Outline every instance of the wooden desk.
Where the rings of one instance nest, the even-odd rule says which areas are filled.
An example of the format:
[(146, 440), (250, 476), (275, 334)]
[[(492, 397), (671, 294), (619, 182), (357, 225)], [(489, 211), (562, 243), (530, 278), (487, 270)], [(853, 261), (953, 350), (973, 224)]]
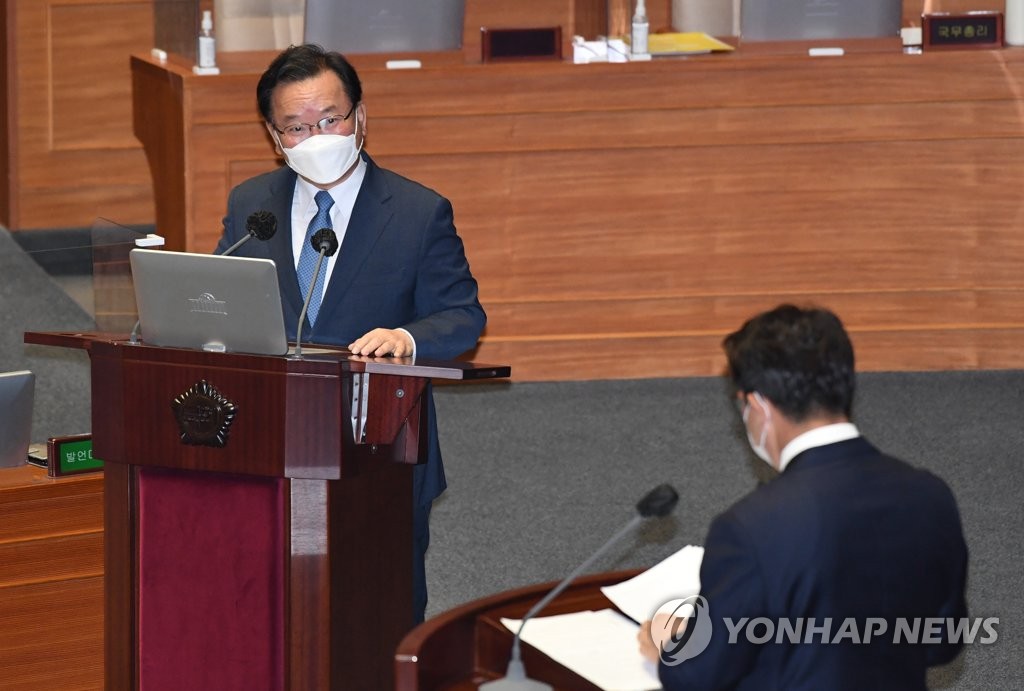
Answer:
[[(372, 61), (356, 61), (363, 79), (369, 126), (368, 151), (381, 163), (450, 197), (490, 322), (475, 359), (512, 363), (518, 380), (659, 377), (719, 374), (723, 368), (720, 339), (753, 313), (785, 301), (822, 303), (840, 313), (852, 333), (861, 370), (900, 370), (1024, 367), (1024, 238), (1020, 231), (1024, 199), (1024, 49), (928, 53), (854, 52), (840, 58), (746, 52), (629, 64), (530, 63), (470, 65), (424, 57), (424, 69), (388, 71)], [(186, 64), (132, 58), (136, 133), (147, 148), (157, 197), (158, 227), (173, 249), (212, 250), (231, 186), (278, 164), (254, 104), (254, 87), (268, 54), (236, 54), (225, 59), (221, 76), (197, 78)]]
[[(497, 594), (462, 605), (429, 620), (413, 629), (401, 642), (395, 654), (395, 691), (471, 691), (481, 683), (505, 676), (514, 635), (500, 622), (502, 618), (520, 618), (557, 584), (546, 583)], [(639, 569), (586, 576), (573, 583), (537, 616), (547, 616), (591, 609), (596, 610), (615, 607), (600, 591), (601, 587), (623, 581), (637, 574)], [(597, 691), (598, 687), (524, 643), (521, 649), (524, 665), (530, 678), (551, 684), (556, 689), (579, 691)]]
[(96, 473), (50, 480), (43, 469), (27, 465), (16, 468), (0, 469), (0, 622), (0, 686), (11, 691), (34, 691), (46, 689), (102, 689), (103, 682), (103, 473)]

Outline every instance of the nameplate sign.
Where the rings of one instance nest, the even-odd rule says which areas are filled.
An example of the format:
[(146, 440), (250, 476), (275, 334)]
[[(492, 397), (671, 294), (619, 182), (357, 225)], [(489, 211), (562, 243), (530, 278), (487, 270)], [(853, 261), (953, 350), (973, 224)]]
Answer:
[(48, 477), (58, 477), (83, 473), (101, 471), (103, 467), (103, 461), (93, 456), (91, 434), (61, 436), (48, 439), (45, 449), (41, 444), (31, 446), (29, 450), (28, 462), (47, 469)]

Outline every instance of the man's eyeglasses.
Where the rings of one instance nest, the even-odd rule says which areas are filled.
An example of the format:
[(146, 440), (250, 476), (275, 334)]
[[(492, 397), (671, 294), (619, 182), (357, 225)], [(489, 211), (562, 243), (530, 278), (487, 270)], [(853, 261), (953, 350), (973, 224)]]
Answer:
[(350, 118), (355, 109), (355, 103), (346, 115), (342, 116), (334, 114), (326, 116), (313, 124), (299, 123), (294, 123), (287, 125), (283, 129), (273, 125), (274, 129), (281, 135), (293, 141), (302, 141), (312, 135), (314, 127), (321, 133), (330, 134), (335, 134), (339, 132), (343, 123)]

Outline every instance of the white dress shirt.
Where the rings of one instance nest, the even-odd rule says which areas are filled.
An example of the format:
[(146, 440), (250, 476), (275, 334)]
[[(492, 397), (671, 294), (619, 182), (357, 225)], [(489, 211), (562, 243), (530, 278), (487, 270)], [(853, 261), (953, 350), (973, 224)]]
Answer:
[(801, 453), (809, 449), (860, 437), (859, 431), (855, 425), (848, 422), (831, 424), (818, 427), (803, 433), (792, 439), (781, 451), (779, 471), (783, 472), (791, 460)]
[[(340, 249), (333, 256), (325, 258), (325, 294), (329, 285), (337, 259), (342, 251), (342, 246), (355, 203), (366, 173), (367, 165), (361, 155), (357, 164), (349, 178), (328, 190), (334, 202), (329, 212), (333, 229), (337, 237)], [(293, 259), (297, 270), (302, 248), (305, 242), (309, 224), (318, 212), (315, 196), (319, 189), (301, 177), (297, 176), (291, 212)], [(415, 358), (416, 350), (416, 343), (411, 333), (403, 328), (398, 328), (407, 335), (412, 343), (411, 357)]]
[[(328, 190), (335, 204), (329, 209), (332, 226), (341, 248), (354, 205), (366, 173), (366, 162), (360, 157), (356, 166), (349, 178)], [(291, 211), (293, 259), (297, 269), (309, 224), (318, 212), (315, 194), (321, 190), (299, 176), (296, 180), (296, 184)], [(332, 256), (325, 258), (325, 291), (330, 282), (334, 267), (341, 250)]]

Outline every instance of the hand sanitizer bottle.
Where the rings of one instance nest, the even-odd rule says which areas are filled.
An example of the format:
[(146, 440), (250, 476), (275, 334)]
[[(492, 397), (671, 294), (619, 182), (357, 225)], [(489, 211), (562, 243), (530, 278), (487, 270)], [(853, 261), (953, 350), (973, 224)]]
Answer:
[(1024, 45), (1024, 0), (1006, 0), (1004, 16), (1004, 39), (1006, 44), (1010, 46), (1020, 46)]
[(202, 71), (212, 70), (216, 70), (216, 54), (215, 39), (213, 35), (213, 27), (212, 12), (204, 9), (201, 24), (201, 31), (198, 38), (197, 65)]
[(646, 13), (645, 0), (637, 0), (636, 9), (632, 19), (632, 25), (630, 55), (630, 60), (649, 60), (650, 56), (648, 47), (649, 25), (648, 19)]

